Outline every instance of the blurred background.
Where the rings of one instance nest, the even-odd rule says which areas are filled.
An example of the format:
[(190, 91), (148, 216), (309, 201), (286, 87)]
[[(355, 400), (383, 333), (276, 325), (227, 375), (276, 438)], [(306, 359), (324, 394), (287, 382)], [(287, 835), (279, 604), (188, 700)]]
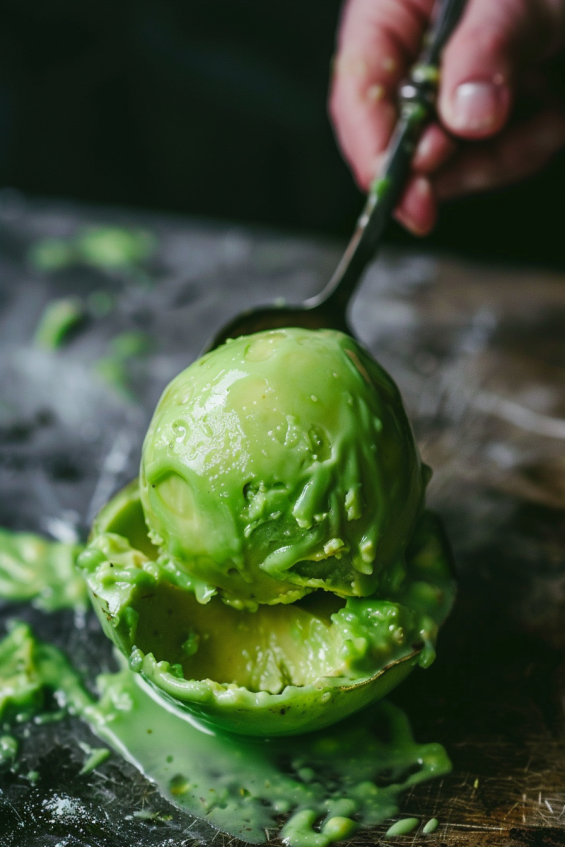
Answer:
[[(262, 0), (81, 0), (4, 0), (0, 6), (0, 183), (32, 194), (169, 211), (277, 226), (290, 231), (346, 237), (351, 231), (363, 200), (337, 149), (326, 112), (328, 78), (341, 0), (286, 0), (282, 3), (267, 3)], [(497, 259), (561, 266), (564, 262), (563, 237), (565, 221), (565, 155), (561, 155), (539, 176), (519, 186), (486, 196), (470, 198), (445, 206), (436, 231), (425, 245)], [(402, 244), (414, 240), (392, 223), (388, 240)]]

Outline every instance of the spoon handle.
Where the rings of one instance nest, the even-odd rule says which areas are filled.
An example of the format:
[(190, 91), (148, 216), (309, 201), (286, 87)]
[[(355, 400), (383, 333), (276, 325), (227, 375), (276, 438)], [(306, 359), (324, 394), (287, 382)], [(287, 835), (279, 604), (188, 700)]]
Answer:
[(325, 303), (341, 310), (343, 315), (366, 266), (373, 257), (382, 239), (384, 231), (405, 187), (415, 147), (423, 128), (433, 112), (439, 83), (439, 65), (442, 50), (455, 27), (463, 10), (466, 0), (438, 0), (431, 27), (424, 40), (424, 47), (418, 63), (412, 68), (408, 81), (402, 85), (399, 93), (400, 115), (388, 146), (381, 174), (375, 179), (369, 191), (365, 206), (359, 218), (353, 235), (331, 279), (323, 291), (305, 303), (310, 308)]

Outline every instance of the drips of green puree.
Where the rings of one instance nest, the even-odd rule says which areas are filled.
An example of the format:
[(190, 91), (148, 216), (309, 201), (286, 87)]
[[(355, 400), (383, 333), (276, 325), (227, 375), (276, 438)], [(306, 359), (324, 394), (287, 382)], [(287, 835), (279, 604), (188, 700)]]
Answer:
[(384, 595), (342, 598), (320, 590), (294, 603), (260, 607), (256, 612), (237, 610), (213, 596), (204, 605), (188, 587), (184, 572), (176, 571), (148, 540), (135, 482), (116, 496), (98, 517), (91, 542), (79, 559), (103, 628), (136, 670), (166, 695), (183, 704), (201, 720), (246, 735), (289, 735), (328, 726), (383, 696), (418, 664), (426, 667), (434, 660), (437, 632), (452, 603), (454, 591), (449, 550), (437, 517), (428, 511), (421, 514), (401, 565), (387, 572)]
[[(450, 771), (451, 764), (443, 748), (437, 744), (420, 745), (414, 742), (406, 716), (399, 709), (385, 702), (334, 728), (295, 739), (255, 740), (211, 732), (189, 722), (185, 713), (163, 704), (129, 669), (98, 677), (99, 701), (85, 691), (79, 677), (59, 650), (36, 640), (26, 624), (16, 624), (0, 644), (0, 719), (18, 722), (43, 711), (46, 691), (56, 692), (56, 701), (87, 722), (96, 735), (141, 770), (173, 804), (227, 833), (252, 843), (263, 843), (280, 829), (280, 815), (289, 816), (279, 835), (292, 847), (323, 847), (347, 837), (359, 827), (378, 825), (397, 812), (399, 797), (408, 787)], [(7, 735), (0, 739), (0, 766), (10, 767), (17, 752), (17, 740)], [(92, 758), (90, 747), (83, 773)], [(99, 763), (104, 758), (102, 750), (97, 750)]]
[(171, 382), (160, 400), (145, 439), (140, 474), (141, 500), (152, 540), (173, 567), (197, 581), (203, 599), (216, 592), (234, 608), (254, 610), (258, 604), (292, 603), (318, 587), (343, 596), (369, 596), (385, 588), (389, 569), (399, 567), (421, 509), (429, 469), (422, 465), (398, 389), (390, 377), (350, 336), (333, 330), (288, 329), (264, 332), (232, 340), (194, 362)]
[(309, 732), (337, 721), (383, 696), (418, 664), (426, 668), (433, 660), (437, 632), (451, 605), (453, 594), (449, 549), (436, 518), (423, 510), (424, 491), (430, 470), (422, 465), (399, 393), (391, 378), (350, 336), (330, 330), (281, 329), (235, 339), (201, 358), (174, 379), (162, 396), (145, 439), (139, 481), (118, 494), (97, 517), (89, 546), (79, 561), (104, 630), (144, 678), (205, 721), (242, 734), (273, 735)]
[[(436, 517), (422, 509), (428, 470), (421, 464), (395, 383), (353, 340), (339, 333), (284, 330), (235, 341), (199, 361), (173, 381), (163, 396), (145, 443), (140, 485), (126, 487), (101, 511), (79, 563), (105, 631), (128, 658), (131, 669), (99, 678), (100, 701), (93, 700), (61, 652), (35, 640), (27, 625), (15, 624), (0, 646), (0, 718), (22, 720), (45, 708), (47, 691), (55, 692), (58, 703), (87, 721), (95, 733), (152, 778), (171, 801), (228, 833), (259, 844), (282, 813), (290, 815), (280, 835), (293, 847), (323, 847), (348, 836), (359, 826), (378, 824), (396, 812), (401, 790), (451, 768), (443, 747), (415, 745), (405, 716), (385, 702), (347, 721), (342, 718), (383, 696), (418, 663), (425, 667), (433, 660), (437, 630), (450, 609), (454, 592), (449, 548)], [(11, 600), (28, 600), (47, 611), (83, 603), (84, 590), (73, 569), (78, 546), (51, 544), (31, 535), (12, 536), (0, 532), (0, 594)], [(295, 739), (233, 737), (196, 723), (184, 706), (209, 724), (255, 735), (309, 733)], [(17, 755), (17, 741), (8, 734), (1, 739), (5, 766)], [(102, 760), (105, 751), (90, 750), (85, 769)]]

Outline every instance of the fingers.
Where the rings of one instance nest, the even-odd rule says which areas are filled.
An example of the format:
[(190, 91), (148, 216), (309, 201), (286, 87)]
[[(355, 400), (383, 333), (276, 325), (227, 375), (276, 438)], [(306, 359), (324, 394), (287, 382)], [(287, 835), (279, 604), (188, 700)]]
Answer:
[(487, 141), (463, 146), (458, 154), (433, 178), (433, 191), (438, 200), (444, 200), (470, 193), (504, 186), (525, 178), (540, 170), (565, 143), (565, 114), (554, 109), (545, 109), (532, 118), (518, 125), (510, 126), (499, 135)]
[(436, 129), (430, 127), (428, 131), (436, 136), (430, 140), (430, 150), (435, 144), (437, 151), (443, 150), (447, 154), (445, 163), (436, 174), (432, 158), (426, 160), (423, 156), (421, 161), (430, 165), (426, 175), (420, 173), (412, 178), (395, 213), (395, 218), (414, 235), (427, 235), (436, 223), (438, 202), (451, 199), (467, 194), (502, 187), (530, 176), (542, 168), (565, 144), (565, 114), (549, 107), (523, 123), (509, 127), (493, 139), (460, 145), (456, 153), (453, 147), (448, 150)]
[[(546, 104), (538, 116), (518, 126), (506, 127), (518, 91), (524, 92), (536, 66), (562, 46), (565, 40), (565, 3), (560, 0), (469, 0), (464, 17), (444, 51), (438, 107), (439, 121), (427, 128), (414, 155), (414, 174), (395, 213), (398, 220), (415, 234), (425, 234), (434, 227), (438, 199), (506, 184), (537, 171), (565, 142), (565, 118)], [(433, 6), (433, 0), (347, 0), (341, 26), (329, 106), (339, 144), (361, 188), (367, 191), (378, 169), (396, 119), (396, 101), (398, 85), (419, 53), (421, 40)]]
[(442, 64), (442, 79), (438, 104), (438, 112), (445, 127), (452, 133), (464, 139), (480, 139), (490, 137), (499, 132), (506, 123), (511, 109), (523, 66), (544, 59), (562, 43), (563, 21), (563, 4), (548, 0), (495, 0), (471, 0), (459, 25), (445, 49)]
[(415, 175), (410, 180), (402, 198), (394, 214), (395, 219), (415, 235), (422, 236), (428, 234), (435, 226), (437, 215), (437, 204), (429, 178), (422, 175)]
[(424, 131), (415, 151), (412, 163), (413, 169), (417, 172), (428, 174), (439, 169), (455, 152), (457, 148), (457, 142), (450, 136), (436, 123), (431, 123)]
[(361, 188), (367, 190), (376, 172), (380, 156), (386, 147), (396, 119), (397, 89), (409, 66), (418, 56), (421, 40), (434, 0), (350, 0), (346, 5), (341, 25), (329, 106), (339, 144)]

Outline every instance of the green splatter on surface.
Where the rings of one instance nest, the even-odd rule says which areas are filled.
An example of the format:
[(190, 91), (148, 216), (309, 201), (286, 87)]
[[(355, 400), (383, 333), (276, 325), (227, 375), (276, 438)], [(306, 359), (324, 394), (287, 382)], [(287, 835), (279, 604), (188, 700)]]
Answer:
[(437, 818), (432, 818), (425, 824), (422, 831), (426, 835), (434, 833), (439, 826), (439, 822)]
[(79, 745), (87, 757), (83, 766), (80, 772), (80, 776), (90, 772), (107, 760), (111, 754), (109, 748), (94, 748), (84, 742), (79, 742)]
[(87, 594), (86, 585), (79, 571), (75, 570), (75, 562), (82, 549), (82, 545), (50, 541), (31, 533), (16, 533), (0, 528), (0, 597), (12, 601), (31, 601), (34, 606), (49, 612), (64, 608), (87, 607)]
[[(290, 847), (325, 847), (350, 835), (356, 828), (377, 825), (397, 812), (400, 794), (412, 785), (447, 772), (451, 765), (441, 745), (415, 743), (406, 715), (386, 701), (330, 729), (297, 738), (273, 739), (250, 739), (204, 730), (184, 713), (161, 700), (128, 669), (99, 677), (100, 700), (96, 701), (85, 690), (78, 675), (60, 651), (35, 639), (29, 627), (19, 622), (0, 643), (0, 717), (15, 720), (29, 719), (44, 708), (46, 692), (51, 691), (66, 710), (84, 719), (95, 733), (159, 786), (161, 793), (178, 807), (230, 834), (255, 844), (266, 841), (265, 829), (279, 830), (279, 815), (290, 814), (280, 835)], [(108, 753), (107, 749), (82, 747), (89, 756), (85, 768)]]
[[(203, 727), (183, 711), (164, 701), (129, 669), (98, 677), (99, 700), (87, 693), (79, 675), (61, 651), (36, 639), (27, 624), (15, 622), (0, 644), (0, 719), (6, 723), (47, 718), (57, 719), (68, 713), (78, 715), (102, 741), (125, 757), (158, 786), (165, 799), (228, 834), (252, 843), (264, 843), (267, 829), (278, 833), (290, 847), (325, 847), (349, 837), (358, 828), (378, 825), (397, 813), (400, 795), (411, 786), (448, 772), (452, 765), (440, 744), (418, 744), (413, 738), (408, 720), (402, 710), (384, 701), (330, 728), (294, 738), (249, 738), (216, 732)], [(28, 540), (35, 555), (19, 555), (25, 570), (3, 568), (4, 589), (11, 597), (22, 596), (37, 603), (46, 601), (49, 608), (60, 608), (61, 594), (46, 595), (45, 549), (61, 559), (59, 566), (52, 562), (46, 573), (73, 574), (74, 546), (46, 542), (30, 534), (15, 535), (2, 531), (5, 539), (12, 535), (20, 554), (23, 540)], [(81, 744), (87, 758), (81, 773), (86, 773), (108, 757), (109, 749)], [(17, 753), (17, 741), (7, 733), (0, 741), (0, 750), (5, 762), (12, 762)], [(406, 834), (419, 822), (414, 818), (396, 822), (388, 831), (387, 836)], [(62, 602), (72, 606), (76, 595), (71, 591)], [(26, 585), (25, 567), (30, 568), (31, 584)], [(286, 823), (280, 831), (280, 815), (289, 815)], [(26, 778), (32, 782), (38, 777), (31, 771)], [(48, 712), (53, 700), (60, 708)]]
[(49, 691), (55, 693), (58, 704), (74, 714), (81, 714), (92, 701), (82, 686), (79, 676), (72, 668), (61, 652), (56, 648), (36, 640), (29, 626), (21, 622), (13, 622), (7, 636), (0, 643), (0, 719), (22, 721), (30, 719), (43, 711), (46, 703), (46, 696)]
[(130, 271), (141, 266), (155, 251), (158, 242), (153, 234), (143, 229), (114, 226), (89, 226), (82, 228), (70, 237), (62, 238), (52, 237), (41, 239), (31, 246), (28, 252), (28, 258), (33, 267), (42, 272), (53, 272), (73, 265), (82, 264), (104, 271)]
[(53, 350), (59, 348), (80, 325), (84, 321), (86, 313), (84, 305), (78, 297), (70, 297), (52, 300), (45, 308), (39, 322), (34, 335), (34, 341), (37, 346), (44, 349)]
[(156, 240), (152, 234), (144, 230), (115, 227), (99, 226), (85, 228), (76, 236), (75, 245), (78, 254), (85, 263), (104, 270), (122, 270), (141, 263), (148, 259), (154, 251), (156, 246)]
[(17, 739), (10, 735), (6, 734), (0, 736), (0, 766), (12, 763), (16, 757), (18, 750), (18, 744)]
[(414, 831), (417, 827), (419, 823), (418, 818), (411, 817), (400, 820), (394, 823), (386, 832), (385, 837), (396, 837), (408, 834)]

